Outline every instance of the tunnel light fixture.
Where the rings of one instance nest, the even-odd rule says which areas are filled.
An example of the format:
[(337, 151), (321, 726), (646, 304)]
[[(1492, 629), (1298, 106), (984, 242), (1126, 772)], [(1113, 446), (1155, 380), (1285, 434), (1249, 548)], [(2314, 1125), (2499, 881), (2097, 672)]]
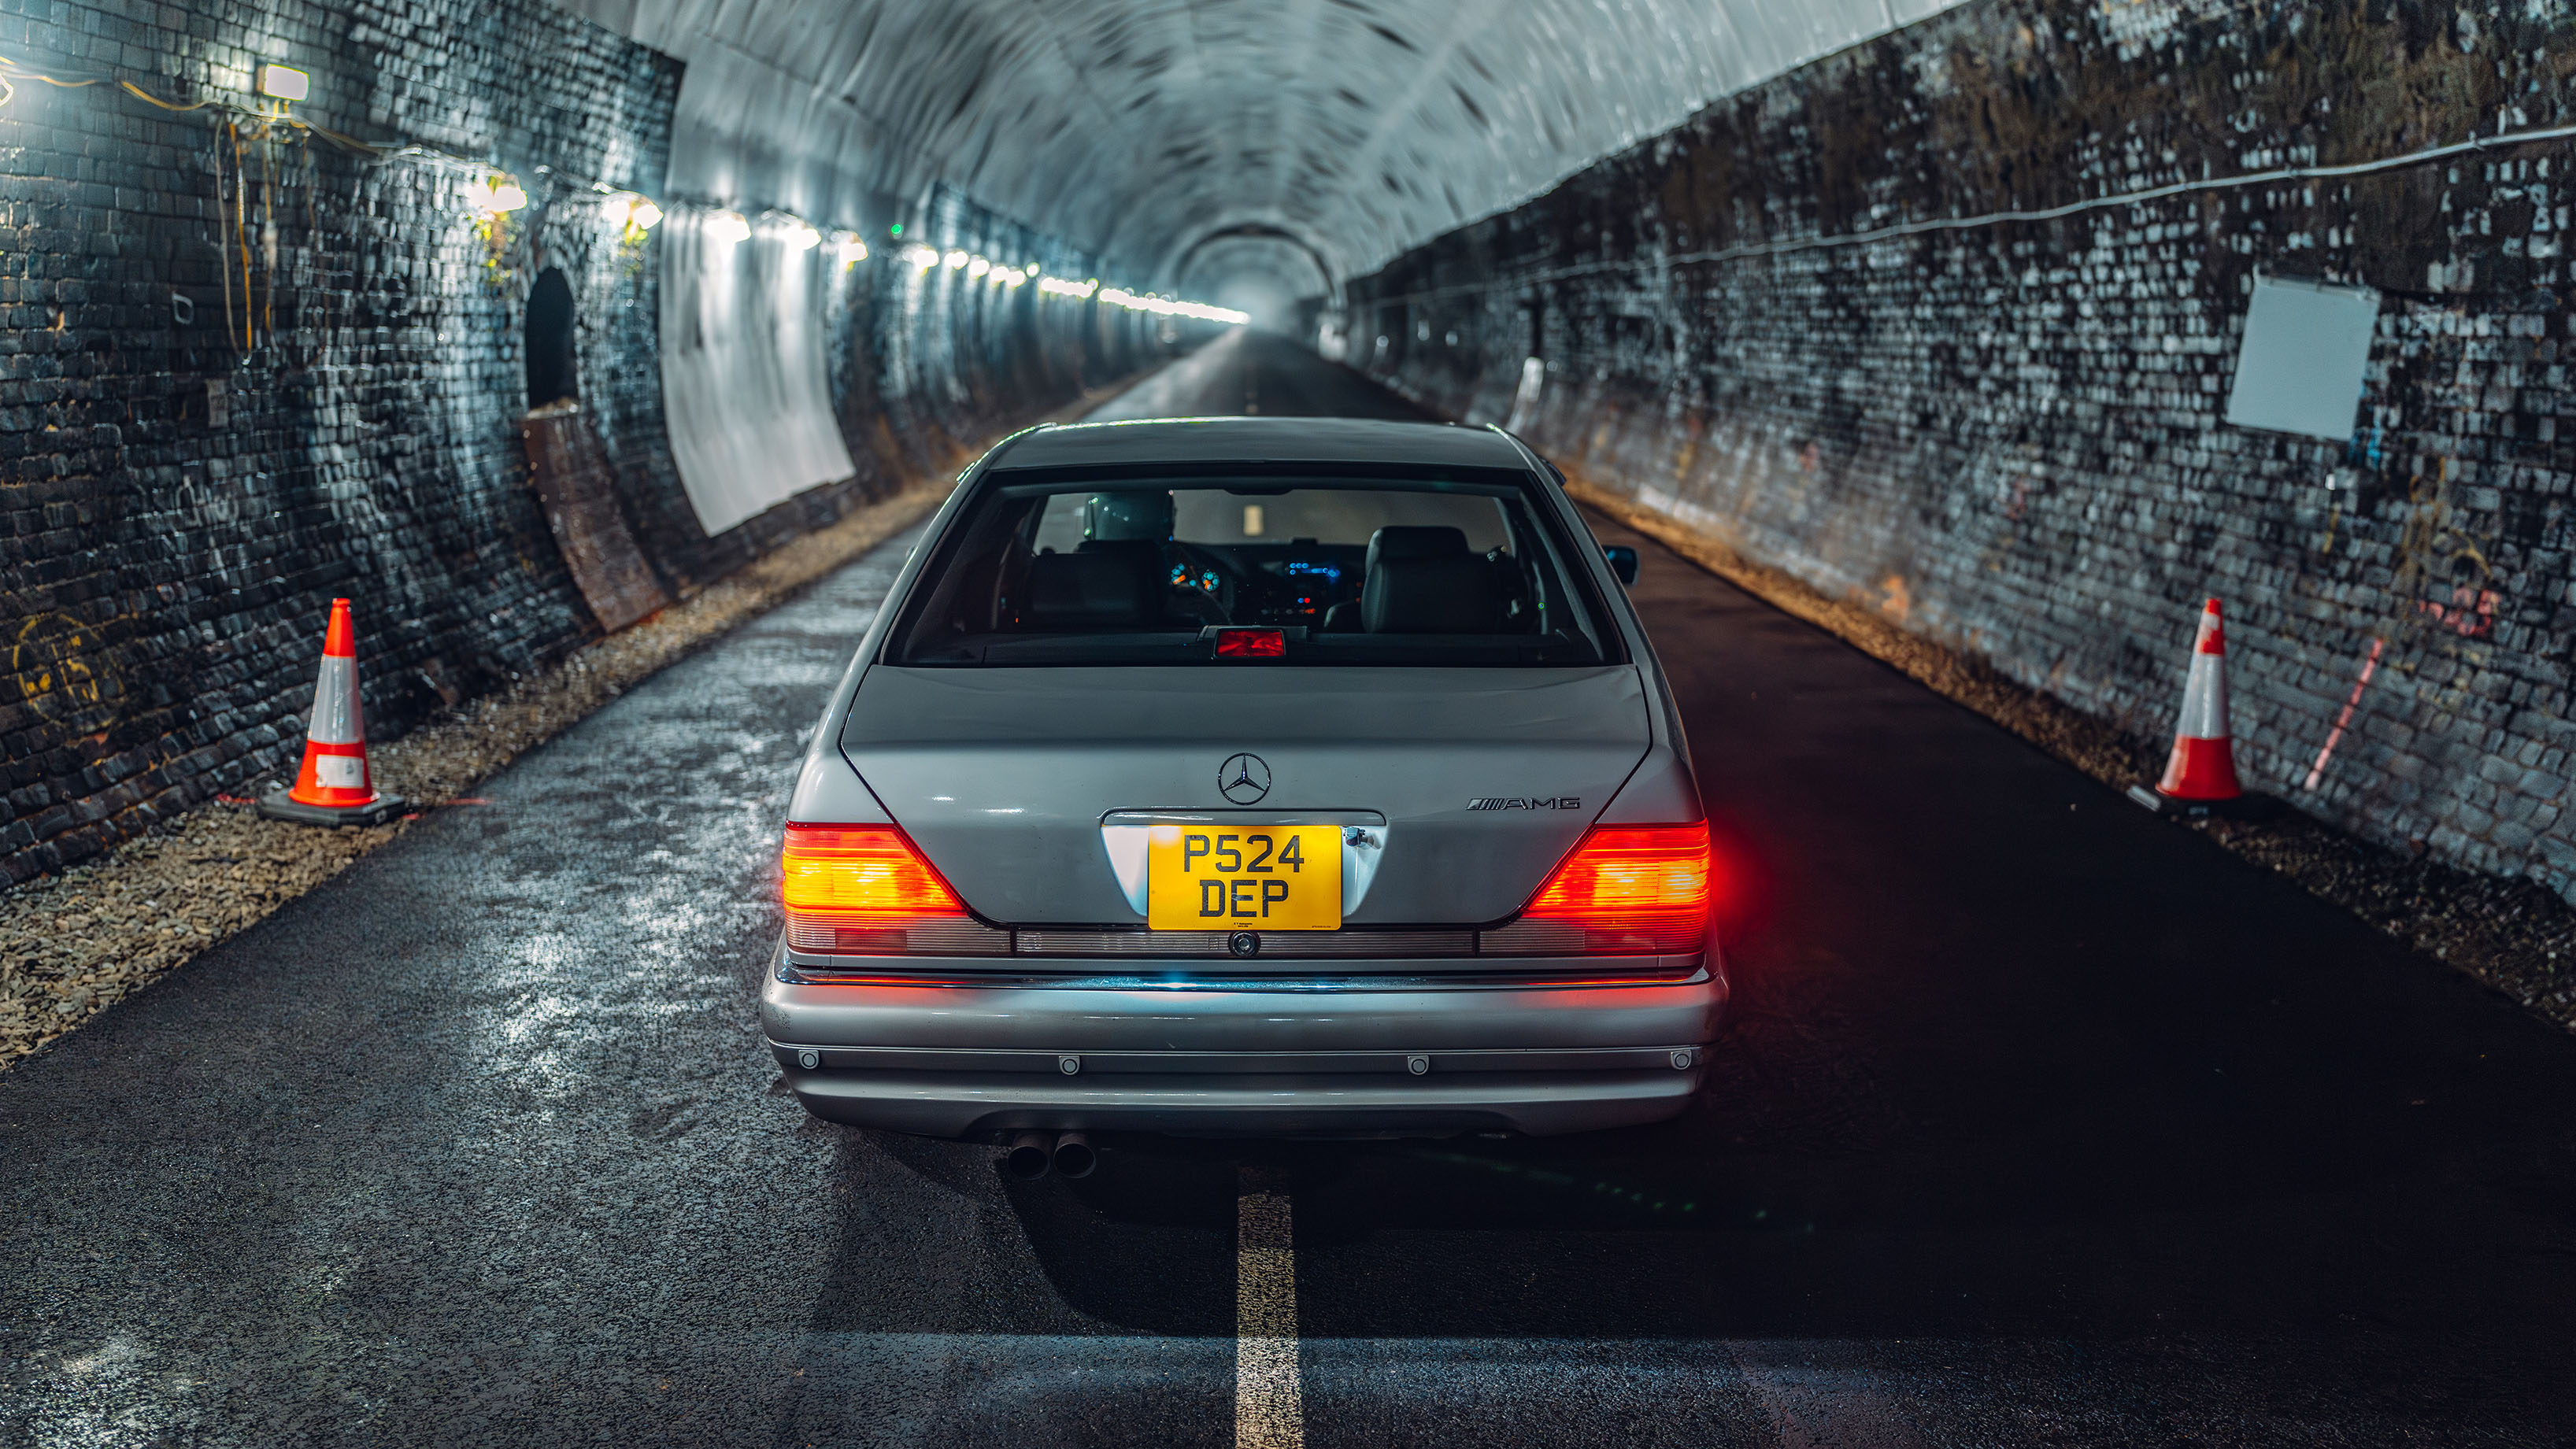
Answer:
[(709, 214), (703, 226), (704, 235), (711, 241), (728, 246), (736, 245), (747, 240), (751, 234), (749, 222), (739, 214), (728, 210), (720, 210)]
[(1086, 299), (1093, 295), (1098, 285), (1096, 281), (1078, 282), (1056, 277), (1044, 277), (1039, 280), (1039, 289), (1042, 294), (1064, 296), (1077, 299)]
[(791, 251), (800, 253), (813, 250), (818, 247), (822, 239), (820, 231), (803, 221), (791, 218), (780, 230), (780, 235)]
[(912, 247), (902, 253), (902, 258), (919, 272), (926, 272), (940, 263), (941, 259), (940, 253), (928, 247)]
[(869, 250), (864, 242), (856, 232), (843, 230), (835, 233), (836, 254), (843, 265), (851, 265), (868, 258)]
[(952, 270), (962, 269), (967, 266), (970, 260), (970, 255), (962, 250), (951, 250), (945, 255), (944, 262), (945, 266)]
[(1029, 279), (1029, 274), (1015, 269), (1000, 269), (995, 274), (995, 279), (1007, 290), (1015, 289), (1025, 284)]
[(971, 278), (981, 278), (993, 269), (988, 260), (979, 256), (973, 256), (966, 262), (966, 273)]
[(470, 210), (487, 218), (518, 210), (526, 206), (528, 199), (525, 190), (507, 174), (494, 174), (486, 179), (467, 182), (462, 189), (462, 196)]
[(259, 92), (262, 96), (289, 102), (299, 102), (308, 99), (311, 81), (307, 73), (298, 69), (274, 63), (261, 66), (258, 79)]
[(603, 186), (605, 204), (608, 215), (618, 220), (623, 227), (636, 232), (648, 231), (662, 220), (664, 213), (657, 204), (637, 193), (626, 191), (611, 191)]

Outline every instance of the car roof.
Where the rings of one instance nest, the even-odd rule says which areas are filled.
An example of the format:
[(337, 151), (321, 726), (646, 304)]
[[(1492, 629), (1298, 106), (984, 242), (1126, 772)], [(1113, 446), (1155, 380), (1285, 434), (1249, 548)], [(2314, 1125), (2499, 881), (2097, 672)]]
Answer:
[(1227, 417), (1041, 426), (1008, 443), (989, 465), (996, 470), (1110, 465), (1132, 463), (1353, 462), (1527, 468), (1526, 458), (1508, 438), (1491, 430), (1444, 424), (1337, 418), (1279, 417)]

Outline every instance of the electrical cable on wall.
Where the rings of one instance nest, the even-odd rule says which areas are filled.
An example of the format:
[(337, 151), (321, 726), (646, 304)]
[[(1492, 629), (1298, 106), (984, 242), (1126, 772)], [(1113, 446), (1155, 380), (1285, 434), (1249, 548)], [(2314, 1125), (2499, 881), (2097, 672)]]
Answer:
[(243, 323), (243, 352), (252, 350), (251, 318), (254, 306), (246, 223), (247, 201), (247, 171), (240, 131), (237, 125), (226, 122), (226, 134), (233, 148), (235, 193), (233, 236), (240, 255), (244, 310)]
[(2328, 166), (2288, 167), (2257, 173), (2172, 183), (2134, 192), (2090, 198), (2049, 208), (2003, 211), (1962, 218), (1938, 218), (1837, 235), (1793, 239), (1705, 251), (1580, 264), (1485, 282), (1465, 283), (1367, 299), (1370, 305), (1409, 303), (1465, 294), (1509, 289), (1610, 272), (1731, 261), (1833, 247), (1859, 245), (1935, 232), (1967, 230), (2009, 223), (2047, 221), (2091, 211), (2142, 204), (2185, 194), (2236, 189), (2284, 182), (2352, 177), (2420, 166), (2460, 155), (2576, 137), (2576, 124), (2488, 136), (2369, 161)]
[[(112, 82), (118, 91), (164, 111), (179, 114), (211, 110), (218, 131), (214, 159), (219, 231), (230, 231), (227, 254), (218, 271), (224, 289), (227, 341), (237, 339), (240, 352), (255, 351), (259, 331), (274, 332), (276, 244), (274, 197), (276, 171), (267, 143), (278, 140), (298, 143), (317, 138), (371, 166), (407, 160), (487, 176), (499, 167), (412, 142), (369, 142), (281, 110), (269, 111), (213, 97), (190, 102), (164, 100), (127, 79), (102, 75), (67, 78), (31, 69), (0, 55), (0, 108), (16, 95), (15, 81), (30, 80), (69, 90)], [(250, 204), (247, 150), (255, 144), (260, 149), (262, 226), (260, 244), (267, 276), (264, 296), (254, 290), (248, 210)], [(627, 194), (604, 181), (552, 167), (540, 167), (551, 186), (567, 180), (612, 197)], [(234, 249), (239, 251), (243, 309), (236, 334), (232, 294)], [(222, 152), (228, 144), (234, 154), (229, 201)], [(304, 167), (308, 188), (319, 180), (309, 147)], [(321, 228), (308, 190), (308, 231), (317, 235)]]
[[(229, 253), (226, 253), (216, 270), (222, 285), (225, 309), (225, 335), (228, 346), (232, 336), (234, 322)], [(222, 149), (219, 143), (214, 150), (215, 180), (215, 192), (218, 205), (219, 226), (224, 193), (224, 176), (222, 162)]]

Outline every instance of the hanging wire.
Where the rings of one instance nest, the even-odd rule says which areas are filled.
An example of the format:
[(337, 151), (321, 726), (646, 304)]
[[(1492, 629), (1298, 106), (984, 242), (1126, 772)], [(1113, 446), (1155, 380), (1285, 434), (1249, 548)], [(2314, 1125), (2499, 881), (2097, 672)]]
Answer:
[(165, 101), (151, 95), (129, 81), (119, 81), (118, 85), (125, 92), (148, 103), (167, 111), (184, 113), (224, 105), (219, 101), (210, 99), (184, 104)]
[(233, 148), (235, 168), (234, 240), (239, 249), (243, 294), (242, 351), (247, 354), (254, 349), (252, 338), (254, 297), (251, 283), (249, 250), (246, 226), (247, 194), (246, 166), (239, 124), (227, 121), (227, 130)]
[(295, 119), (292, 124), (350, 152), (373, 159), (387, 159), (411, 148), (390, 151), (384, 147), (365, 142), (311, 122)]
[[(319, 278), (324, 270), (321, 264), (324, 249), (318, 213), (319, 179), (316, 149), (307, 139), (300, 147), (307, 209), (307, 229), (304, 239), (305, 251), (313, 266), (312, 277)], [(320, 290), (320, 316), (311, 333), (313, 339), (299, 365), (309, 366), (318, 359), (334, 328), (333, 302), (340, 300), (340, 294), (326, 287)]]
[[(230, 254), (219, 243), (220, 260), (217, 270), (222, 283), (225, 308), (225, 336), (227, 345), (231, 345), (234, 326)], [(217, 134), (214, 147), (215, 195), (218, 213), (217, 220), (219, 237), (222, 231), (224, 190), (223, 137)], [(229, 121), (218, 117), (214, 124), (229, 127)]]
[(22, 67), (16, 62), (5, 57), (0, 57), (0, 72), (4, 72), (9, 79), (29, 79), (68, 89), (99, 84), (104, 77), (92, 77), (75, 80), (66, 80)]
[(275, 180), (272, 165), (272, 138), (264, 128), (256, 138), (262, 161), (262, 192), (263, 226), (260, 239), (263, 280), (262, 328), (271, 344), (275, 342), (274, 304), (278, 249), (274, 213)]
[[(103, 74), (66, 78), (34, 70), (0, 55), (0, 109), (17, 96), (16, 82), (30, 80), (69, 90), (110, 83), (122, 93), (169, 113), (207, 112), (216, 127), (214, 165), (218, 231), (238, 253), (242, 310), (236, 330), (233, 302), (234, 260), (226, 253), (217, 268), (224, 295), (226, 338), (245, 354), (255, 349), (262, 329), (275, 340), (275, 164), (270, 143), (298, 143), (318, 139), (358, 159), (363, 167), (408, 160), (482, 177), (500, 169), (492, 164), (409, 142), (369, 142), (294, 115), (282, 108), (271, 112), (215, 97), (186, 102), (164, 99), (123, 78)], [(263, 226), (261, 240), (267, 283), (264, 297), (253, 289), (252, 243), (248, 228), (249, 188), (247, 145), (258, 144), (261, 153)], [(621, 193), (606, 181), (557, 168), (540, 167), (549, 196), (568, 181), (604, 195)], [(308, 210), (308, 247), (321, 235), (315, 196), (319, 181), (310, 145), (304, 149)], [(229, 145), (233, 162), (228, 197), (223, 152)]]
[[(181, 113), (212, 109), (238, 123), (249, 123), (257, 136), (278, 128), (315, 137), (368, 162), (411, 160), (472, 172), (489, 172), (495, 165), (407, 141), (369, 142), (284, 111), (266, 111), (215, 97), (182, 103), (155, 96), (130, 80), (101, 75), (67, 79), (32, 70), (0, 55), (0, 108), (15, 95), (14, 80), (36, 80), (62, 88), (78, 88), (112, 82), (119, 91), (163, 110)], [(604, 180), (557, 167), (551, 172), (566, 180), (604, 192), (620, 190)]]
[(12, 82), (31, 79), (64, 88), (79, 88), (112, 82), (120, 92), (174, 114), (213, 109), (237, 120), (255, 123), (256, 129), (281, 128), (318, 137), (340, 149), (371, 161), (401, 158), (426, 159), (467, 168), (486, 164), (414, 144), (369, 142), (287, 113), (266, 111), (218, 98), (181, 102), (162, 99), (129, 80), (104, 76), (67, 79), (29, 69), (12, 59), (0, 55), (0, 106), (5, 106), (16, 92)]
[(2369, 175), (2430, 164), (2457, 156), (2576, 138), (2576, 126), (2558, 126), (2497, 134), (2356, 163), (2284, 167), (2260, 172), (2177, 182), (2129, 192), (2092, 197), (2049, 208), (2001, 211), (1966, 217), (1934, 218), (1861, 231), (1749, 244), (1722, 249), (1581, 263), (1486, 281), (1454, 284), (1370, 299), (1371, 303), (1388, 305), (1544, 284), (1589, 275), (1733, 261), (1835, 247), (1863, 245), (1920, 234), (1969, 230), (2004, 224), (2048, 221), (2088, 212), (2137, 205), (2186, 194), (2219, 192), (2291, 182)]

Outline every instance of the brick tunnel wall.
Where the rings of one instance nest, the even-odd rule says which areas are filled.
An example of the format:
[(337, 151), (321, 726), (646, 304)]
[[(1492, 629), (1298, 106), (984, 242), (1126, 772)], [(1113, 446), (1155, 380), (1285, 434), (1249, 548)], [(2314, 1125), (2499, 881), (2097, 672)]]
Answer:
[[(2362, 177), (2295, 182), (1877, 242), (1694, 261), (1676, 258), (1922, 220), (2037, 208), (2171, 182), (2400, 155), (2477, 134), (2567, 124), (2576, 39), (2563, 7), (2209, 0), (1981, 0), (1753, 89), (1572, 178), (1544, 197), (1423, 246), (1348, 290), (1348, 358), (1433, 407), (1515, 427), (1571, 469), (2109, 720), (2141, 740), (2170, 739), (2198, 600), (2226, 599), (2239, 762), (2250, 782), (2369, 837), (2576, 892), (2576, 826), (2568, 821), (2576, 610), (2570, 571), (2576, 407), (2560, 352), (2576, 345), (2565, 253), (2569, 143), (2539, 144)], [(2383, 289), (2363, 402), (2348, 442), (2245, 430), (2221, 422), (2255, 270)], [(2303, 786), (2375, 649), (2376, 670), (2315, 791)]]
[[(181, 808), (294, 768), (328, 600), (356, 599), (371, 734), (388, 739), (438, 707), (548, 664), (599, 633), (527, 481), (522, 307), (540, 267), (561, 267), (576, 299), (579, 394), (615, 472), (618, 500), (654, 568), (684, 593), (909, 478), (955, 465), (963, 448), (1166, 353), (1171, 341), (1131, 314), (921, 277), (885, 247), (835, 277), (833, 394), (859, 470), (710, 539), (696, 524), (671, 456), (657, 355), (657, 246), (593, 185), (659, 193), (680, 66), (540, 0), (74, 6), (35, 0), (0, 18), (0, 51), (15, 67), (101, 83), (68, 89), (21, 77), (0, 109), (0, 650), (0, 880), (17, 881), (79, 860)], [(336, 132), (448, 152), (371, 158), (216, 109), (165, 111), (116, 88), (121, 78), (166, 101), (255, 105), (253, 71), (270, 60), (310, 71), (314, 94), (294, 114)], [(950, 195), (887, 203), (935, 245), (1009, 245), (1080, 275), (1080, 259)], [(499, 169), (523, 182), (531, 204), (497, 219), (477, 215), (466, 193)]]

